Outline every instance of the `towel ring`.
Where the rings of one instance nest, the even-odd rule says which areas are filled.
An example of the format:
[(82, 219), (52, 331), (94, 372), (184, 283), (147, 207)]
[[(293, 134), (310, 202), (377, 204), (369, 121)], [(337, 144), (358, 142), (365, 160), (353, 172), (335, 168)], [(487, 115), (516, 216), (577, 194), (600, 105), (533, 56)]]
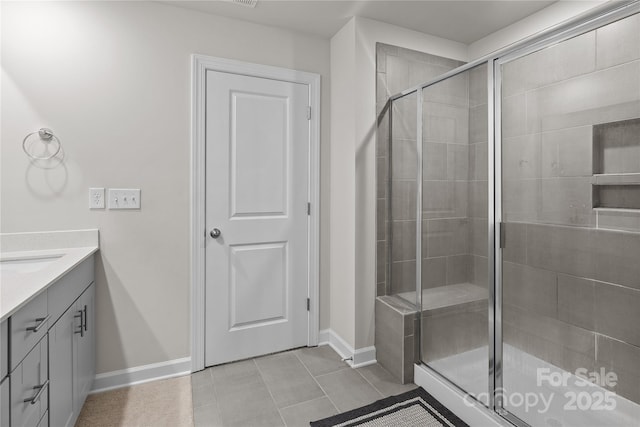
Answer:
[[(53, 158), (60, 152), (61, 148), (61, 144), (59, 139), (54, 135), (53, 131), (47, 128), (42, 128), (37, 131), (29, 133), (23, 140), (22, 145), (23, 150), (27, 155), (29, 157), (34, 160), (49, 160)], [(31, 153), (27, 150), (26, 144), (31, 135), (39, 134), (40, 139), (48, 144), (53, 141), (58, 145), (54, 153), (48, 156), (36, 156)]]

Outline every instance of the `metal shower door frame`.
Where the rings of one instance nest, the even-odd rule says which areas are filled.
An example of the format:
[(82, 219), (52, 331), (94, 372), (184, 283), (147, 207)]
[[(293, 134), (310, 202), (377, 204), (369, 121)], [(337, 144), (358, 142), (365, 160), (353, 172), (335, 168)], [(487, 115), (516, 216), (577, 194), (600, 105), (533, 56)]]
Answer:
[[(503, 290), (501, 237), (505, 230), (502, 215), (502, 135), (501, 68), (504, 64), (551, 46), (589, 32), (621, 19), (640, 13), (640, 0), (631, 0), (600, 6), (580, 16), (522, 40), (512, 45), (452, 70), (432, 80), (415, 86), (389, 98), (390, 116), (390, 126), (394, 101), (416, 93), (416, 148), (418, 165), (417, 169), (416, 272), (416, 304), (419, 318), (415, 344), (419, 346), (420, 362), (432, 375), (445, 381), (464, 395), (468, 393), (441, 374), (422, 362), (421, 329), (422, 303), (422, 270), (421, 266), (422, 238), (422, 206), (423, 190), (422, 186), (423, 162), (422, 142), (423, 128), (423, 90), (429, 87), (472, 69), (483, 64), (487, 65), (488, 159), (488, 260), (489, 300), (488, 315), (489, 337), (489, 391), (489, 410), (517, 426), (528, 426), (528, 424), (504, 408), (503, 396), (502, 311), (502, 298)], [(393, 139), (390, 131), (389, 140), (391, 145)]]

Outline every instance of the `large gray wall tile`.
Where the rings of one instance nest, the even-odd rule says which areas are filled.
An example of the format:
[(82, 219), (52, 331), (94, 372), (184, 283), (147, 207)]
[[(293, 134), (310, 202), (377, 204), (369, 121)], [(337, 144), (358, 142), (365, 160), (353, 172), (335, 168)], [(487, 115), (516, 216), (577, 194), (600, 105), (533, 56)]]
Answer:
[(532, 132), (527, 132), (527, 108), (528, 106), (526, 94), (519, 94), (503, 98), (501, 103), (502, 115), (502, 138), (510, 138)]
[(511, 180), (532, 179), (541, 177), (541, 151), (540, 134), (532, 134), (509, 138), (505, 138), (502, 147), (502, 163), (504, 179)]
[(502, 66), (503, 76), (502, 82), (504, 96), (508, 96), (571, 78), (583, 74), (591, 72), (595, 69), (595, 32), (590, 32), (510, 62)]
[(595, 282), (595, 295), (596, 307), (594, 311), (596, 331), (608, 336), (640, 347), (640, 291), (623, 287), (599, 282)]
[(618, 103), (565, 113), (546, 116), (541, 119), (542, 131), (548, 131), (567, 128), (611, 122), (635, 118), (640, 117), (640, 101), (636, 100), (633, 101)]
[(393, 221), (408, 220), (416, 220), (417, 212), (417, 185), (416, 181), (406, 180), (401, 181), (392, 181), (391, 190), (391, 218)]
[(542, 128), (542, 121), (547, 117), (585, 110), (596, 109), (611, 105), (637, 101), (640, 95), (640, 81), (637, 77), (640, 73), (640, 60), (578, 77), (532, 91), (526, 93), (526, 106), (516, 102), (509, 108), (522, 108), (526, 110), (527, 126), (527, 133), (539, 132)]
[(487, 88), (487, 67), (485, 63), (469, 70), (469, 98), (470, 106), (476, 106), (482, 104), (486, 104), (488, 95)]
[(510, 304), (505, 304), (503, 308), (503, 325), (509, 325), (524, 333), (536, 336), (554, 344), (560, 348), (564, 346), (574, 351), (587, 355), (592, 355), (595, 351), (595, 333), (566, 323), (553, 318), (540, 315), (532, 312), (528, 312)]
[(487, 142), (482, 143), (472, 143), (469, 147), (469, 174), (470, 180), (481, 180), (486, 181), (488, 178), (488, 151)]
[(388, 269), (388, 243), (385, 241), (377, 241), (376, 248), (376, 283), (386, 283), (387, 278), (386, 274)]
[(421, 333), (422, 357), (424, 362), (429, 362), (487, 345), (488, 339), (487, 313), (485, 309), (478, 311), (469, 311), (422, 317)]
[[(487, 142), (488, 138), (488, 115), (487, 104), (479, 104), (481, 105), (474, 106), (469, 109), (469, 142), (472, 143)], [(524, 115), (522, 118), (524, 124)]]
[(640, 262), (638, 262), (640, 251), (640, 233), (634, 233), (600, 230), (594, 232), (596, 257), (592, 257), (594, 265), (594, 274), (586, 277), (592, 277), (597, 280), (631, 287), (636, 289), (640, 289)]
[(597, 30), (597, 64), (598, 68), (603, 68), (635, 60), (640, 58), (640, 15), (636, 14), (622, 20), (612, 23)]
[(447, 170), (448, 166), (447, 157), (447, 148), (448, 144), (442, 143), (433, 143), (425, 142), (423, 145), (423, 179), (428, 180), (447, 180)]
[(472, 258), (472, 283), (476, 285), (481, 287), (488, 288), (488, 258), (474, 255)]
[(469, 181), (469, 146), (461, 144), (447, 144), (447, 156), (446, 160), (447, 166), (447, 174), (446, 179), (460, 181)]
[(595, 224), (595, 213), (593, 210), (591, 178), (585, 177), (577, 177), (573, 178), (565, 177), (563, 178), (547, 178), (541, 180), (541, 199), (542, 203), (539, 215), (539, 220), (546, 223), (551, 223), (567, 225), (571, 225), (590, 226)]
[(468, 107), (469, 103), (468, 88), (468, 73), (462, 73), (437, 83), (424, 89), (424, 99), (433, 102), (464, 107)]
[(584, 228), (529, 224), (527, 228), (527, 258), (528, 264), (535, 267), (553, 271), (565, 273), (580, 277), (593, 278), (596, 262), (595, 249), (598, 243), (593, 238), (593, 230)]
[(440, 257), (436, 258), (428, 258), (422, 260), (422, 289), (432, 288), (442, 286), (447, 283), (447, 257)]
[(376, 200), (376, 240), (386, 240), (388, 232), (388, 216), (389, 210), (387, 205), (388, 201), (384, 198), (380, 198)]
[(541, 203), (541, 180), (537, 179), (517, 180), (503, 179), (502, 195), (503, 209), (503, 220), (510, 222), (537, 222)]
[(488, 215), (488, 185), (487, 181), (471, 181), (469, 184), (469, 216), (477, 218), (486, 218)]
[(555, 317), (557, 312), (557, 280), (556, 273), (545, 270), (533, 268), (520, 264), (505, 262), (503, 265), (503, 303), (518, 306), (524, 310), (548, 317)]
[(598, 356), (597, 365), (606, 368), (608, 372), (614, 372), (617, 376), (617, 384), (613, 387), (607, 387), (618, 394), (640, 404), (640, 348), (636, 346), (631, 345), (603, 336), (598, 336)]
[(425, 218), (445, 218), (454, 216), (455, 212), (454, 183), (449, 181), (423, 181), (423, 209)]
[[(415, 95), (408, 95), (402, 98), (392, 101), (392, 133), (392, 139), (402, 139), (413, 140), (417, 138), (417, 103)], [(389, 78), (390, 74), (388, 72), (387, 77), (387, 81), (389, 85)]]
[(475, 218), (470, 220), (470, 229), (471, 249), (471, 253), (475, 255), (485, 256), (486, 258), (488, 251), (488, 219), (477, 219)]
[(391, 266), (391, 294), (410, 291), (415, 291), (416, 285), (416, 260), (411, 261), (393, 262)]
[(563, 274), (558, 274), (558, 319), (570, 324), (581, 327), (588, 330), (595, 330), (595, 294), (594, 281)]
[(423, 133), (422, 137), (423, 141), (428, 142), (448, 143), (467, 144), (469, 140), (469, 111), (468, 107), (449, 105), (435, 102), (431, 102), (427, 97), (423, 105)]
[(504, 261), (508, 261), (522, 264), (526, 264), (526, 248), (527, 244), (526, 237), (526, 224), (523, 223), (507, 222), (504, 223), (505, 231), (505, 246), (502, 253)]
[(376, 178), (377, 198), (386, 198), (388, 194), (388, 182), (390, 178), (389, 173), (389, 157), (376, 157)]
[(392, 261), (400, 261), (415, 260), (416, 256), (416, 221), (394, 221), (392, 227)]
[(424, 220), (422, 231), (423, 235), (422, 242), (422, 255), (429, 258), (452, 255), (459, 255), (469, 253), (469, 221), (465, 218), (453, 218), (451, 219), (440, 219)]
[(409, 64), (407, 60), (393, 55), (387, 55), (386, 57), (385, 72), (387, 76), (387, 86), (389, 94), (395, 94), (400, 92), (409, 87), (408, 80), (409, 82)]
[(593, 157), (592, 126), (583, 126), (579, 127), (542, 133), (542, 141), (541, 145), (542, 151), (542, 177), (564, 177), (591, 176), (593, 173)]
[(447, 285), (470, 282), (471, 276), (471, 259), (470, 255), (458, 255), (447, 257)]
[(417, 152), (416, 139), (412, 140), (394, 139), (391, 148), (391, 156), (392, 160), (391, 173), (392, 173), (391, 178), (394, 180), (410, 179), (415, 180), (417, 176), (418, 161)]

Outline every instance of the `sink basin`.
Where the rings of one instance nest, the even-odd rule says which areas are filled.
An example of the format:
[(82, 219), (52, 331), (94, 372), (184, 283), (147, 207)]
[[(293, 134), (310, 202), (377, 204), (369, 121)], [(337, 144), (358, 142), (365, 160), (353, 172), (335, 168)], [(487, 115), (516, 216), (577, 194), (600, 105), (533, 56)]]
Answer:
[(11, 259), (0, 259), (0, 273), (14, 273), (18, 274), (31, 273), (38, 271), (48, 266), (63, 256), (64, 255), (51, 255), (46, 257)]

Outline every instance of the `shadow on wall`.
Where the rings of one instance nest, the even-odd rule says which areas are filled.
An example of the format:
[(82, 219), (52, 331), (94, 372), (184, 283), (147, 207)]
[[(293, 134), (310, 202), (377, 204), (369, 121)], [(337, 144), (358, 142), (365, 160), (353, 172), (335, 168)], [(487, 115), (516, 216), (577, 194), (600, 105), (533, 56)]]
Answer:
[[(131, 360), (132, 353), (138, 348), (144, 348), (147, 354), (155, 354), (158, 362), (169, 360), (169, 356), (153, 333), (152, 329), (142, 315), (133, 298), (108, 260), (101, 251), (96, 260), (96, 300), (101, 302), (96, 307), (97, 345), (96, 352), (97, 366), (108, 370), (113, 366), (137, 366), (136, 360)], [(136, 342), (134, 346), (122, 340), (123, 336), (135, 337)], [(101, 237), (101, 249), (103, 246), (103, 242)], [(153, 295), (149, 295), (149, 299), (153, 299)]]

